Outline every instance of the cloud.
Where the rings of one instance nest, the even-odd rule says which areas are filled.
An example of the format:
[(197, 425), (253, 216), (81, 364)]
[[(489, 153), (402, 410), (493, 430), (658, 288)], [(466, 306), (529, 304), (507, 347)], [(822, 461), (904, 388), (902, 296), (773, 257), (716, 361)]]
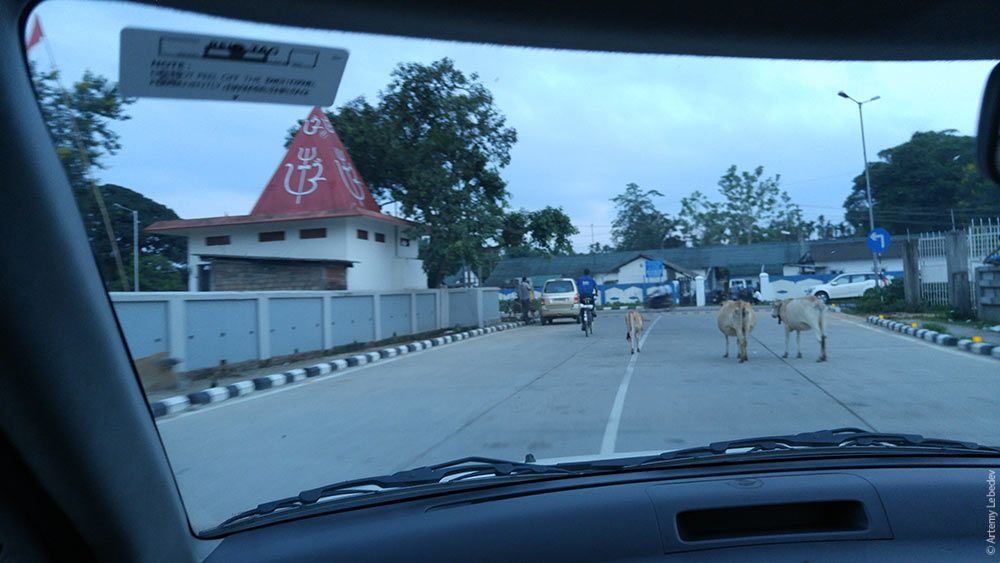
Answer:
[[(667, 213), (677, 213), (680, 199), (696, 189), (713, 194), (719, 178), (732, 163), (745, 170), (763, 164), (767, 175), (781, 173), (783, 186), (811, 217), (822, 214), (839, 220), (853, 178), (863, 169), (857, 108), (835, 94), (842, 89), (861, 99), (880, 94), (881, 99), (865, 106), (865, 129), (869, 160), (875, 160), (878, 151), (907, 141), (914, 131), (952, 128), (974, 135), (981, 89), (993, 62), (848, 63), (615, 54), (491, 46), (313, 30), (300, 30), (185, 14), (149, 6), (59, 2), (39, 5), (45, 32), (68, 81), (88, 69), (112, 77), (117, 77), (119, 32), (126, 25), (269, 39), (347, 48), (351, 56), (337, 96), (338, 106), (360, 95), (374, 100), (399, 61), (429, 62), (449, 56), (463, 72), (477, 72), (520, 137), (503, 176), (508, 181), (512, 207), (562, 206), (582, 231), (573, 241), (579, 251), (591, 243), (590, 223), (597, 241), (609, 243), (613, 207), (608, 200), (631, 182), (665, 193), (657, 203)], [(100, 177), (142, 192), (189, 217), (247, 213), (282, 158), (285, 130), (308, 113), (308, 107), (144, 99), (129, 108), (134, 119), (117, 126), (124, 148)], [(44, 49), (30, 53), (45, 68)]]

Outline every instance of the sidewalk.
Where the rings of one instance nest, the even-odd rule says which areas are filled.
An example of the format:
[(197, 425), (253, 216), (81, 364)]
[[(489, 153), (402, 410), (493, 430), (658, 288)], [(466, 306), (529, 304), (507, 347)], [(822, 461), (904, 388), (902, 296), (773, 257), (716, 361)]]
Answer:
[[(235, 374), (199, 382), (196, 388), (193, 382), (179, 394), (158, 399), (151, 394), (146, 396), (154, 417), (158, 418), (226, 400), (238, 398), (257, 391), (265, 391), (280, 386), (301, 382), (311, 378), (390, 358), (396, 357), (492, 333), (522, 326), (520, 322), (487, 326), (411, 342), (405, 345), (393, 346), (338, 358), (334, 355), (326, 356), (322, 362), (290, 369), (280, 373), (273, 373), (275, 366), (250, 370), (242, 370), (239, 376)], [(303, 362), (288, 363), (281, 367), (290, 367)], [(257, 373), (258, 377), (252, 377), (250, 373)], [(314, 357), (309, 363), (316, 362)]]
[(944, 321), (936, 319), (918, 318), (913, 318), (901, 316), (893, 319), (906, 324), (917, 323), (918, 328), (924, 328), (924, 323), (931, 323), (940, 325), (946, 327), (949, 334), (953, 335), (960, 339), (971, 339), (976, 336), (982, 337), (982, 342), (998, 346), (1000, 346), (1000, 332), (995, 332), (988, 329), (982, 329), (956, 321)]
[[(242, 381), (298, 369), (304, 369), (318, 364), (332, 362), (336, 360), (378, 351), (388, 347), (404, 345), (424, 339), (404, 340), (394, 345), (385, 344), (368, 346), (348, 352), (310, 357), (302, 360), (277, 363), (261, 367), (235, 370), (230, 373), (223, 373), (194, 379), (178, 378), (184, 381), (182, 386), (176, 389), (146, 391), (147, 402), (153, 402), (180, 395), (186, 395), (216, 387), (221, 387)], [(442, 332), (442, 335), (449, 335), (454, 333), (450, 330)]]

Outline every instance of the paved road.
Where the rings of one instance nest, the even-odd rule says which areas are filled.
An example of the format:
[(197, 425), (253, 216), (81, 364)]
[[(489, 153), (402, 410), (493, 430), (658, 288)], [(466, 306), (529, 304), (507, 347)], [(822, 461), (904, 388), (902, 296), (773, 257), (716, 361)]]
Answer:
[(730, 358), (722, 358), (723, 342), (712, 312), (649, 313), (644, 351), (633, 357), (628, 352), (621, 313), (604, 313), (597, 320), (594, 337), (585, 338), (575, 324), (537, 325), (485, 336), (222, 403), (161, 420), (158, 425), (195, 528), (207, 528), (255, 504), (339, 480), (390, 472), (474, 454), (521, 460), (529, 451), (539, 459), (602, 453), (674, 449), (731, 438), (850, 426), (881, 431), (902, 431), (1000, 445), (999, 362), (870, 327), (851, 317), (830, 315), (828, 362), (816, 364), (818, 345), (808, 332), (803, 341), (804, 359), (787, 359), (780, 358), (784, 344), (782, 329), (763, 311), (748, 348), (750, 362), (738, 365), (733, 341)]

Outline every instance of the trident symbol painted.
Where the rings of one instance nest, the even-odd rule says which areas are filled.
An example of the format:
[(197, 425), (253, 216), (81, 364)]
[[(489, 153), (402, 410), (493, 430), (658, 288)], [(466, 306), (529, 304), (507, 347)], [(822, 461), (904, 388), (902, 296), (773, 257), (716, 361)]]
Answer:
[[(284, 183), (285, 190), (292, 195), (296, 196), (295, 204), (299, 204), (303, 195), (307, 195), (313, 192), (317, 189), (317, 182), (321, 180), (327, 180), (322, 176), (323, 172), (322, 160), (317, 158), (317, 151), (316, 147), (303, 147), (298, 149), (297, 157), (302, 162), (298, 166), (288, 163), (284, 164), (287, 168)], [(297, 191), (293, 190), (289, 185), (292, 173), (296, 169), (300, 171)], [(306, 177), (308, 171), (313, 168), (317, 168), (315, 175), (311, 178)], [(311, 186), (307, 191), (304, 185), (307, 180), (310, 182)]]

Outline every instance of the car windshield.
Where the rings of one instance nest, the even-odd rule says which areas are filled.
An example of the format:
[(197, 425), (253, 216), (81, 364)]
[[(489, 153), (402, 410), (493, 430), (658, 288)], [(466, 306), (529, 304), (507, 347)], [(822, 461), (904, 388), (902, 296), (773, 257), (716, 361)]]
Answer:
[(574, 292), (575, 290), (573, 283), (566, 280), (562, 280), (558, 281), (554, 281), (546, 282), (544, 289), (544, 293), (567, 293)]
[[(128, 3), (52, 1), (37, 4), (24, 28), (28, 72), (174, 475), (194, 531), (203, 532), (255, 506), (316, 487), (473, 456), (537, 462), (676, 450), (722, 440), (846, 427), (1000, 444), (1000, 411), (994, 405), (1000, 341), (996, 266), (983, 263), (1000, 245), (1000, 190), (975, 168), (978, 99), (993, 62), (839, 62), (583, 52), (429, 40), (258, 24)], [(541, 303), (541, 293), (569, 293), (587, 269), (597, 281), (592, 324), (572, 304)], [(748, 337), (735, 337), (733, 309), (753, 319)], [(883, 287), (850, 283), (845, 271), (888, 279)], [(772, 319), (772, 302), (800, 298), (804, 306), (782, 306)]]

